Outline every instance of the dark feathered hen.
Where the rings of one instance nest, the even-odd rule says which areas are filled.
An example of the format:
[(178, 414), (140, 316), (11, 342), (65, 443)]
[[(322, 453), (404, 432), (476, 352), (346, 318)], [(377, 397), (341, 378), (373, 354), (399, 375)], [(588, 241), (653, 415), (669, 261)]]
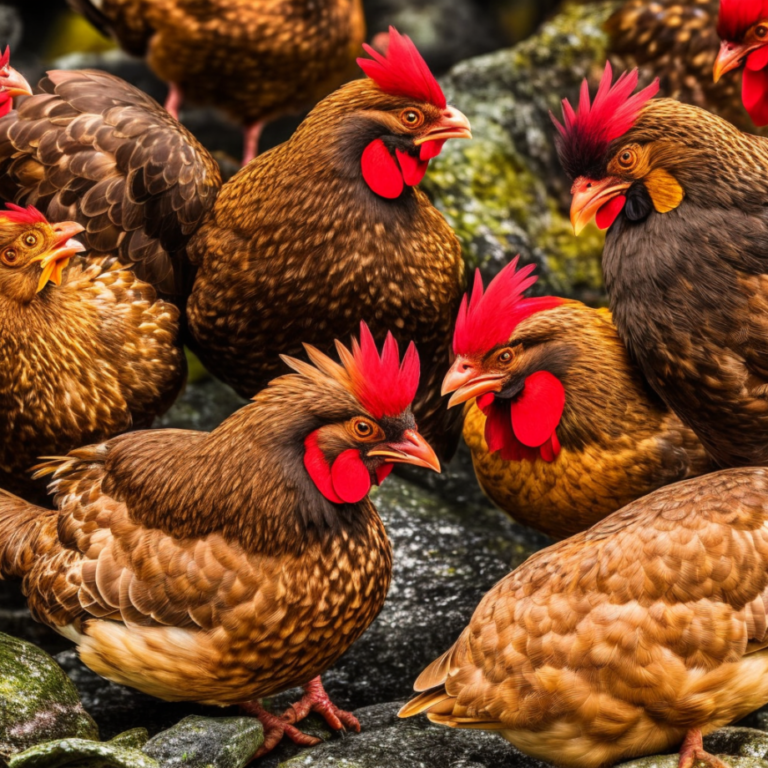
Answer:
[(388, 56), (360, 61), (371, 77), (347, 84), (316, 106), (289, 141), (257, 158), (224, 186), (217, 200), (187, 249), (199, 270), (188, 304), (188, 321), (195, 348), (206, 367), (245, 396), (250, 396), (281, 370), (279, 353), (300, 354), (302, 340), (328, 350), (329, 338), (346, 338), (363, 318), (380, 341), (390, 327), (400, 341), (415, 339), (426, 367), (414, 408), (420, 427), (442, 457), (451, 453), (460, 429), (459, 414), (449, 414), (440, 395), (440, 382), (449, 358), (452, 325), (463, 288), (464, 268), (460, 245), (449, 224), (417, 186), (447, 139), (470, 137), (466, 116), (446, 104), (444, 95), (412, 42), (392, 29)]
[(557, 765), (578, 768), (604, 768), (634, 757), (680, 749), (679, 768), (693, 768), (698, 759), (711, 768), (726, 768), (723, 762), (703, 751), (702, 735), (739, 719), (768, 702), (768, 477), (765, 468), (727, 470), (663, 488), (625, 507), (587, 531), (537, 553), (497, 584), (484, 598), (456, 643), (420, 675), (414, 687), (421, 693), (400, 712), (405, 717), (424, 712), (434, 722), (452, 727), (494, 730), (525, 753)]
[(523, 298), (524, 291), (535, 282), (530, 266), (517, 271), (515, 261), (503, 269), (484, 292), (478, 272), (470, 301), (462, 303), (454, 336), (455, 361), (444, 379), (443, 393), (452, 392), (450, 406), (466, 402), (464, 432), (479, 483), (493, 501), (516, 520), (559, 539), (578, 532), (658, 487), (711, 470), (711, 463), (699, 440), (655, 395), (628, 356), (612, 322), (610, 312), (556, 297)]
[(412, 344), (401, 363), (395, 341), (389, 336), (380, 356), (366, 327), (351, 351), (339, 346), (342, 366), (308, 347), (314, 365), (287, 359), (297, 373), (276, 380), (211, 433), (176, 430), (137, 432), (76, 451), (47, 465), (41, 472), (52, 475), (57, 510), (46, 511), (0, 493), (0, 575), (21, 579), (34, 616), (75, 641), (83, 662), (102, 676), (166, 700), (197, 701), (215, 705), (240, 704), (264, 722), (268, 734), (260, 755), (275, 745), (284, 732), (302, 744), (318, 743), (289, 724), (292, 718), (269, 715), (255, 700), (303, 684), (308, 694), (296, 707), (292, 719), (319, 710), (334, 728), (359, 727), (355, 717), (332, 706), (318, 679), (365, 630), (381, 610), (391, 577), (391, 550), (381, 521), (367, 494), (373, 484), (382, 482), (397, 461), (440, 470), (435, 455), (419, 433), (409, 406), (418, 385), (419, 361)]
[(133, 265), (137, 277), (155, 286), (165, 296), (181, 301), (189, 291), (191, 276), (184, 251), (188, 241), (215, 200), (221, 181), (218, 165), (193, 136), (147, 95), (116, 77), (99, 71), (52, 71), (40, 82), (37, 94), (23, 101), (19, 109), (0, 119), (0, 197), (21, 204), (33, 204), (52, 221), (77, 221), (86, 228), (80, 237), (92, 256), (115, 254), (124, 265)]
[(69, 0), (70, 5), (83, 14), (131, 54), (145, 57), (151, 69), (172, 88), (165, 106), (176, 118), (183, 100), (221, 108), (246, 127), (244, 165), (257, 154), (259, 136), (266, 123), (282, 115), (296, 113), (311, 107), (338, 86), (356, 76), (355, 58), (366, 34), (361, 0), (193, 0)]
[(179, 312), (175, 306), (157, 298), (155, 290), (112, 257), (79, 259), (66, 266), (84, 248), (71, 237), (80, 234), (83, 227), (73, 222), (52, 225), (33, 208), (0, 211), (0, 461), (0, 486), (25, 495), (40, 494), (44, 483), (33, 482), (29, 472), (39, 457), (64, 453), (83, 444), (103, 440), (130, 429), (147, 427), (172, 404), (185, 379), (186, 365), (179, 343)]
[(718, 463), (725, 466), (765, 464), (768, 458), (768, 220), (766, 216), (768, 140), (741, 133), (726, 121), (699, 109), (670, 100), (649, 101), (653, 89), (631, 97), (636, 75), (625, 75), (611, 87), (611, 74), (608, 68), (592, 105), (586, 87), (577, 115), (566, 105), (566, 125), (561, 127), (560, 154), (567, 171), (574, 177), (572, 219), (577, 232), (595, 216), (599, 226), (609, 227), (602, 262), (616, 329), (655, 390), (695, 433)]

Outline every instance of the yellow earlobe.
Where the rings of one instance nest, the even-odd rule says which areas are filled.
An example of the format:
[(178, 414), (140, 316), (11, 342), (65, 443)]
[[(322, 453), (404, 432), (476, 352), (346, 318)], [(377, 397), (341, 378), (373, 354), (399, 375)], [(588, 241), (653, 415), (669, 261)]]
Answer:
[(660, 213), (666, 213), (677, 208), (684, 199), (685, 193), (683, 189), (673, 176), (661, 168), (657, 168), (652, 171), (644, 178), (644, 182), (653, 203), (655, 210)]

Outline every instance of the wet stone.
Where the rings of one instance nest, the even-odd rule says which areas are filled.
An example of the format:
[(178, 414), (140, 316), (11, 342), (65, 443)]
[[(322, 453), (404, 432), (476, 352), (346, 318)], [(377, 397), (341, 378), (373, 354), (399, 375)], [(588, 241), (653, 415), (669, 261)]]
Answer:
[(0, 761), (43, 741), (73, 737), (92, 739), (98, 738), (97, 726), (81, 705), (75, 686), (50, 656), (30, 643), (0, 633)]
[(161, 768), (243, 768), (252, 758), (264, 741), (263, 727), (257, 719), (244, 717), (214, 718), (195, 716), (189, 716), (171, 728), (158, 734), (143, 747), (144, 753), (156, 760)]

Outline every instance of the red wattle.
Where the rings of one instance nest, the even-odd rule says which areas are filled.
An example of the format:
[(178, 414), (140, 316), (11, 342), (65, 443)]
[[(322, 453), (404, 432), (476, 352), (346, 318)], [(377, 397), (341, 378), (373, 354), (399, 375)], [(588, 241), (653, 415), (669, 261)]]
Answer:
[(565, 390), (560, 381), (548, 371), (539, 371), (526, 378), (523, 391), (511, 407), (512, 427), (517, 438), (526, 446), (538, 447), (548, 440), (560, 422), (565, 404)]
[(495, 398), (494, 393), (489, 392), (480, 396), (476, 399), (476, 403), (479, 409), (487, 416), (489, 415), (489, 410), (493, 405)]
[(423, 161), (397, 149), (396, 156), (400, 166), (404, 183), (409, 186), (415, 186), (419, 184), (423, 178), (429, 165), (429, 161)]
[(485, 439), (490, 452), (502, 451), (512, 441), (516, 442), (512, 429), (512, 426), (509, 414), (509, 408), (507, 403), (497, 403), (490, 408), (487, 414), (485, 429)]
[(318, 432), (312, 432), (304, 441), (305, 450), (304, 459), (305, 468), (318, 489), (326, 499), (334, 503), (343, 503), (343, 501), (334, 490), (330, 467), (323, 453), (318, 444)]
[(403, 176), (397, 163), (388, 150), (381, 139), (376, 139), (367, 146), (362, 155), (361, 163), (363, 178), (374, 193), (387, 199), (394, 199), (400, 196), (404, 188)]
[(333, 463), (331, 473), (334, 491), (346, 503), (356, 503), (362, 500), (370, 491), (371, 483), (370, 473), (363, 463), (358, 450), (354, 449), (348, 449), (340, 454)]
[(748, 57), (742, 80), (742, 100), (745, 108), (756, 126), (760, 127), (768, 125), (768, 71), (764, 68), (754, 69), (752, 65), (752, 59), (766, 49), (760, 49)]
[(0, 94), (0, 117), (4, 116), (10, 112), (13, 107), (13, 100), (5, 94)]
[(609, 228), (614, 222), (617, 217), (621, 212), (626, 202), (626, 196), (620, 195), (611, 200), (600, 208), (597, 213), (595, 221), (599, 229), (604, 230)]
[(381, 485), (383, 481), (387, 478), (392, 471), (394, 467), (394, 465), (390, 463), (381, 465), (376, 471), (377, 481), (377, 485)]
[(768, 66), (768, 45), (763, 45), (762, 47), (757, 49), (748, 56), (745, 64), (745, 68), (755, 71), (761, 70)]
[(437, 139), (439, 140), (428, 141), (422, 144), (420, 148), (420, 159), (423, 161), (428, 161), (438, 156), (442, 150), (445, 143), (446, 139)]

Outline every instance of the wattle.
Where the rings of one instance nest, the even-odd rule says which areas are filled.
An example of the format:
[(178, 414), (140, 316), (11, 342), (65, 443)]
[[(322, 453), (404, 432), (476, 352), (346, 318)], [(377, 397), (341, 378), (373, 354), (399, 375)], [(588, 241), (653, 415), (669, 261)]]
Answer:
[(421, 182), (428, 168), (429, 160), (438, 155), (444, 142), (440, 141), (427, 142), (421, 146), (419, 158), (397, 149), (394, 158), (381, 139), (376, 139), (367, 146), (362, 155), (361, 164), (363, 178), (374, 193), (386, 199), (395, 199), (400, 196), (406, 186), (416, 186)]
[(561, 448), (556, 432), (564, 409), (565, 391), (560, 381), (548, 372), (540, 371), (527, 378), (522, 392), (514, 401), (497, 397), (491, 393), (477, 399), (477, 405), (486, 416), (485, 437), (489, 452), (499, 452), (502, 459), (509, 461), (534, 460), (538, 457), (547, 462), (553, 462), (560, 453)]
[(768, 45), (748, 56), (744, 70), (742, 82), (742, 101), (750, 117), (757, 127), (768, 125), (768, 69)]
[(595, 222), (599, 229), (604, 230), (608, 229), (614, 222), (625, 206), (627, 198), (623, 195), (619, 195), (608, 202), (599, 209), (596, 215)]

